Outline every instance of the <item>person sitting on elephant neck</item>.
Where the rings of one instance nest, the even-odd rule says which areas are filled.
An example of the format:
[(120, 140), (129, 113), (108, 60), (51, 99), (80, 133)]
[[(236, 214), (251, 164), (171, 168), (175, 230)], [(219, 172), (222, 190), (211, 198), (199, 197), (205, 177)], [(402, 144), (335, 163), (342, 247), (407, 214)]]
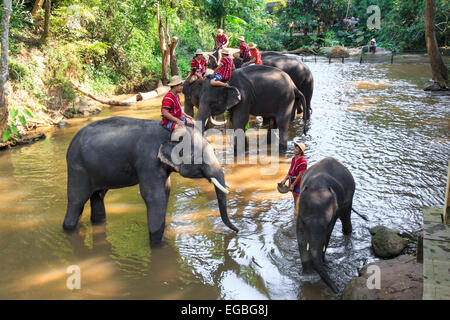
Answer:
[(225, 87), (229, 86), (228, 81), (230, 80), (232, 71), (235, 70), (235, 66), (233, 61), (229, 56), (229, 52), (227, 49), (223, 49), (222, 52), (223, 57), (218, 66), (215, 70), (213, 74), (208, 75), (207, 77), (211, 79), (210, 85), (215, 86), (220, 86)]
[(248, 45), (245, 42), (244, 36), (240, 36), (238, 39), (238, 40), (240, 43), (240, 51), (233, 54), (233, 57), (237, 59), (242, 61), (244, 63), (250, 61), (250, 53)]
[(292, 159), (290, 168), (286, 176), (280, 183), (280, 184), (284, 185), (288, 179), (289, 181), (290, 187), (289, 189), (293, 194), (295, 209), (295, 215), (299, 214), (298, 213), (299, 205), (300, 188), (302, 177), (306, 171), (307, 167), (307, 162), (304, 156), (304, 152), (307, 147), (303, 144), (294, 142), (294, 152), (295, 156)]
[(161, 113), (162, 115), (161, 125), (165, 128), (172, 132), (176, 130), (185, 130), (185, 124), (194, 124), (194, 119), (188, 115), (183, 112), (180, 100), (179, 95), (182, 91), (183, 86), (183, 82), (180, 76), (173, 76), (168, 85), (170, 86), (170, 90), (164, 97), (162, 101)]
[(243, 67), (249, 66), (254, 64), (258, 65), (262, 65), (261, 54), (257, 48), (256, 49), (256, 44), (251, 42), (248, 46), (250, 50), (250, 60), (242, 64), (242, 68)]
[(205, 76), (207, 62), (206, 61), (203, 57), (203, 51), (199, 48), (195, 53), (194, 57), (191, 62), (191, 70), (189, 83), (192, 83), (198, 79), (203, 80), (204, 80), (204, 74)]

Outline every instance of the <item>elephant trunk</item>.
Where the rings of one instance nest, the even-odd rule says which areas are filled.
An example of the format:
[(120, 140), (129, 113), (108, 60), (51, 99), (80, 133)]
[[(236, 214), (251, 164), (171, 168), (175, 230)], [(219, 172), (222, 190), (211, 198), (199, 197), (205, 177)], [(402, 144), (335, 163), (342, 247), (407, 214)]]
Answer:
[(204, 132), (206, 126), (206, 122), (210, 116), (211, 114), (208, 106), (204, 104), (200, 104), (198, 109), (196, 119), (197, 121), (201, 121), (201, 124), (202, 132)]
[(339, 291), (337, 287), (331, 279), (325, 269), (323, 263), (322, 256), (323, 258), (323, 253), (318, 253), (317, 250), (313, 249), (312, 251), (311, 249), (312, 262), (314, 270), (318, 273), (324, 282), (331, 288), (334, 293), (338, 293)]
[(227, 185), (224, 178), (224, 175), (221, 169), (218, 170), (216, 170), (216, 172), (212, 178), (211, 176), (211, 180), (215, 179), (214, 183), (215, 187), (215, 189), (218, 201), (219, 209), (221, 218), (224, 224), (231, 229), (236, 232), (240, 231), (233, 225), (229, 219), (227, 211), (227, 204), (225, 188)]

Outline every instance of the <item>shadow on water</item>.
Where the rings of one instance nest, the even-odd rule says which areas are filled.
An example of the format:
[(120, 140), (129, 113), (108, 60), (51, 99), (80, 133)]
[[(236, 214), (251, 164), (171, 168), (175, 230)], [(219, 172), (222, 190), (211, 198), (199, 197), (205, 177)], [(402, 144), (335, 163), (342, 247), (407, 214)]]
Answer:
[[(88, 118), (70, 119), (68, 128), (51, 130), (47, 139), (28, 146), (0, 152), (0, 298), (15, 299), (86, 299), (334, 299), (339, 298), (315, 275), (303, 274), (296, 239), (292, 195), (277, 193), (276, 183), (281, 180), (289, 167), (294, 137), (307, 145), (306, 156), (309, 166), (327, 156), (335, 157), (349, 168), (356, 180), (355, 209), (371, 218), (369, 223), (356, 216), (352, 216), (353, 230), (351, 237), (343, 237), (339, 220), (335, 226), (326, 255), (326, 265), (331, 277), (341, 290), (362, 266), (375, 260), (371, 248), (368, 227), (381, 224), (406, 231), (416, 231), (422, 228), (421, 208), (425, 206), (441, 206), (444, 196), (447, 162), (450, 155), (450, 114), (448, 97), (430, 95), (422, 90), (430, 78), (430, 67), (425, 63), (408, 64), (308, 63), (315, 77), (315, 90), (312, 102), (313, 112), (306, 137), (302, 135), (304, 122), (298, 118), (291, 124), (287, 155), (281, 155), (269, 176), (260, 169), (270, 169), (271, 164), (250, 164), (248, 155), (242, 164), (224, 163), (226, 181), (232, 186), (228, 199), (228, 210), (231, 220), (241, 231), (237, 234), (229, 230), (220, 219), (214, 187), (205, 180), (185, 179), (176, 174), (172, 174), (172, 189), (166, 218), (165, 246), (152, 250), (149, 245), (145, 207), (137, 186), (108, 192), (106, 199), (107, 223), (100, 226), (91, 226), (88, 202), (76, 233), (65, 234), (61, 228), (66, 206), (66, 175), (65, 152), (72, 137), (80, 128), (95, 120), (117, 115), (159, 120), (161, 99), (137, 104), (131, 107), (108, 107), (100, 114)], [(81, 290), (71, 291), (66, 288), (67, 268), (77, 264), (81, 270)], [(220, 138), (212, 137), (218, 158), (227, 159), (230, 151), (220, 146)], [(260, 129), (259, 121), (251, 121), (251, 128)]]

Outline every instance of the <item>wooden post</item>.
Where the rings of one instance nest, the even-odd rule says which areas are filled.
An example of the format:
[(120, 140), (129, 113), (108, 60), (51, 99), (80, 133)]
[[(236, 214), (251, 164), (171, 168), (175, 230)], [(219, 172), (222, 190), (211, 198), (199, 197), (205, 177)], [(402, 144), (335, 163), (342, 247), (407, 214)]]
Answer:
[(394, 51), (392, 51), (391, 60), (391, 64), (393, 64), (394, 56)]
[(444, 205), (443, 220), (444, 224), (448, 223), (448, 217), (450, 213), (450, 162), (449, 160), (448, 169), (447, 182), (446, 187), (445, 200)]
[(316, 64), (317, 61), (317, 57), (318, 56), (314, 55), (314, 60)]
[(344, 57), (342, 57), (342, 63), (344, 63)]

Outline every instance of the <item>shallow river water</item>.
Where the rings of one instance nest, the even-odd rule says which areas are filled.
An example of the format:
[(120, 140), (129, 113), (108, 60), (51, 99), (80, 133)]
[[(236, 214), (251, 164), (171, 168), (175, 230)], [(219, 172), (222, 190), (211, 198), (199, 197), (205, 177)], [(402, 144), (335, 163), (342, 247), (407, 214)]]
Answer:
[[(107, 223), (102, 226), (92, 226), (89, 219), (90, 207), (87, 203), (76, 234), (64, 234), (62, 227), (66, 206), (66, 173), (65, 154), (70, 140), (79, 129), (92, 121), (117, 115), (159, 120), (161, 99), (128, 107), (108, 107), (96, 116), (69, 120), (69, 127), (50, 131), (46, 139), (31, 145), (0, 152), (0, 299), (335, 299), (339, 298), (315, 275), (303, 276), (296, 240), (292, 195), (277, 193), (276, 186), (289, 167), (294, 138), (307, 145), (306, 156), (309, 166), (327, 156), (333, 156), (349, 168), (356, 181), (354, 208), (371, 219), (367, 222), (352, 214), (353, 232), (350, 238), (343, 237), (340, 221), (336, 223), (326, 255), (328, 273), (341, 290), (363, 265), (377, 260), (371, 250), (369, 227), (381, 224), (402, 230), (414, 232), (422, 228), (422, 209), (425, 205), (442, 207), (450, 152), (450, 97), (431, 95), (423, 91), (431, 76), (429, 64), (420, 62), (401, 63), (399, 58), (396, 64), (376, 64), (307, 62), (315, 78), (315, 88), (312, 103), (313, 112), (307, 136), (302, 136), (303, 124), (300, 118), (290, 125), (288, 153), (279, 157), (280, 163), (274, 175), (261, 175), (262, 164), (224, 164), (227, 182), (232, 186), (227, 202), (230, 219), (241, 231), (237, 234), (223, 225), (220, 218), (214, 188), (206, 180), (188, 179), (172, 174), (172, 187), (166, 221), (165, 245), (161, 248), (150, 250), (146, 220), (146, 210), (137, 186), (108, 192), (106, 199)], [(72, 291), (67, 288), (67, 267), (77, 265), (81, 272), (81, 289)], [(253, 121), (251, 127), (259, 128), (258, 121)], [(226, 152), (217, 148), (218, 156)]]

